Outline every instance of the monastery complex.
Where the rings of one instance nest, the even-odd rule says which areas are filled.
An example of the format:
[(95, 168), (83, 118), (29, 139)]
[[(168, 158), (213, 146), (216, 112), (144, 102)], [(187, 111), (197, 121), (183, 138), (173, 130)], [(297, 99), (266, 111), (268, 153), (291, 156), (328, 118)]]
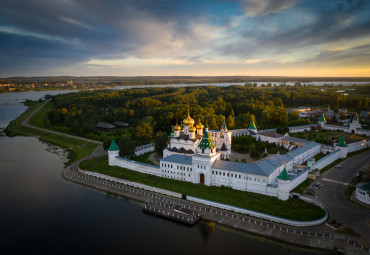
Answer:
[[(338, 159), (347, 157), (347, 153), (369, 147), (370, 143), (366, 139), (347, 144), (342, 136), (338, 143), (332, 146), (302, 139), (290, 137), (288, 134), (284, 135), (278, 134), (275, 129), (265, 130), (257, 130), (254, 120), (248, 129), (229, 130), (224, 122), (220, 130), (210, 130), (199, 121), (194, 127), (195, 121), (188, 115), (183, 121), (183, 126), (175, 125), (172, 130), (168, 146), (163, 152), (163, 157), (160, 161), (160, 167), (141, 163), (119, 157), (119, 150), (114, 140), (113, 140), (109, 149), (109, 165), (118, 166), (145, 173), (167, 178), (211, 186), (224, 186), (243, 191), (253, 192), (276, 197), (282, 200), (287, 200), (290, 196), (290, 192), (305, 180), (317, 169), (321, 169)], [(272, 154), (250, 164), (228, 161), (231, 151), (232, 138), (241, 135), (250, 135), (261, 141), (265, 141), (283, 146), (289, 151), (285, 154)], [(362, 129), (356, 114), (349, 127), (327, 125), (323, 114), (320, 118), (318, 124), (289, 128), (290, 132), (300, 132), (316, 128), (341, 130), (349, 133), (369, 135), (369, 131)], [(316, 162), (313, 157), (321, 152), (327, 155)]]

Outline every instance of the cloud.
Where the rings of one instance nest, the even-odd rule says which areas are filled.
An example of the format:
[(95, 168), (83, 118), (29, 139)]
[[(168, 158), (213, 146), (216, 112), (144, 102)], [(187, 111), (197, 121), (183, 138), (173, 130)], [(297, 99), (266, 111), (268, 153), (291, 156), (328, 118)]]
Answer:
[(242, 0), (242, 7), (247, 15), (253, 17), (275, 13), (277, 13), (285, 9), (291, 8), (292, 7), (297, 4), (298, 0)]

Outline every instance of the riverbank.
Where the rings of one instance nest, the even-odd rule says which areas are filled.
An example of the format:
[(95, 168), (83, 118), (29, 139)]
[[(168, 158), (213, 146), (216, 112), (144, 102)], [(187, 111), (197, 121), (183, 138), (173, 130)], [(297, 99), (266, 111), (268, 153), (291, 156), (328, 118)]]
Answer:
[(22, 136), (32, 136), (37, 138), (41, 141), (57, 146), (64, 149), (67, 153), (68, 162), (64, 163), (67, 165), (71, 164), (76, 161), (89, 155), (94, 151), (98, 143), (99, 142), (88, 141), (87, 139), (74, 137), (61, 133), (44, 129), (39, 128), (28, 124), (29, 119), (42, 108), (42, 106), (47, 102), (33, 102), (27, 105), (29, 108), (20, 116), (14, 120), (10, 122), (8, 126), (4, 130), (7, 135), (12, 137), (17, 135)]
[(230, 227), (242, 230), (247, 232), (277, 240), (283, 241), (288, 243), (314, 248), (333, 250), (335, 246), (339, 248), (341, 244), (348, 254), (368, 254), (363, 250), (349, 244), (354, 241), (349, 239), (344, 235), (333, 232), (320, 232), (311, 228), (295, 228), (254, 218), (220, 209), (217, 209), (180, 199), (163, 195), (146, 190), (144, 190), (133, 187), (87, 175), (77, 171), (77, 163), (73, 166), (63, 170), (63, 177), (71, 181), (91, 187), (146, 203), (152, 201), (159, 201), (170, 202), (184, 205), (188, 208), (202, 214), (202, 219), (208, 221), (215, 222)]

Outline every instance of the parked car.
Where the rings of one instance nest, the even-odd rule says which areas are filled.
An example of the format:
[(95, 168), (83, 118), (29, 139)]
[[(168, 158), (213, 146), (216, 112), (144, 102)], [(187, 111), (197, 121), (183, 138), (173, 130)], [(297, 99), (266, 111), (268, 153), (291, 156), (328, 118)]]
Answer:
[(330, 225), (336, 224), (334, 223), (337, 223), (337, 220), (335, 219), (333, 219), (328, 222)]
[(314, 195), (315, 193), (315, 191), (310, 189), (308, 190), (306, 190), (305, 193), (310, 195)]
[(338, 168), (341, 168), (343, 166), (339, 164), (334, 167)]
[(318, 190), (319, 188), (320, 187), (314, 185), (310, 187), (312, 188), (310, 189)]
[(314, 184), (316, 185), (314, 186), (323, 187), (323, 184), (322, 184), (318, 182)]
[(332, 225), (336, 228), (338, 228), (342, 226), (342, 223), (340, 222), (336, 222), (336, 223)]

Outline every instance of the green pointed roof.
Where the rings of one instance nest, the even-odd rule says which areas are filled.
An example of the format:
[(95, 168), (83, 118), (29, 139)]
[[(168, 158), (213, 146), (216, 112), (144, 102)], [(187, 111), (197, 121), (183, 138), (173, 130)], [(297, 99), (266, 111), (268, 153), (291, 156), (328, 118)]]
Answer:
[(255, 124), (253, 120), (249, 128), (250, 129), (257, 129)]
[(324, 114), (322, 114), (319, 119), (320, 122), (326, 122), (326, 118), (325, 118)]
[(283, 170), (277, 178), (281, 180), (286, 180), (284, 181), (290, 180), (290, 178), (287, 172), (287, 171), (285, 166)]
[(337, 146), (342, 147), (347, 147), (347, 145), (345, 141), (343, 136), (342, 135), (338, 143), (337, 142)]
[(113, 138), (112, 141), (108, 150), (109, 151), (115, 151), (119, 150), (118, 146), (117, 146), (115, 141)]
[(211, 148), (215, 148), (215, 146), (213, 142), (213, 141), (212, 137), (211, 139), (208, 132), (205, 132), (205, 133), (199, 145), (197, 146), (202, 149)]
[(355, 113), (355, 116), (354, 116), (352, 121), (359, 121), (358, 115), (359, 114)]

